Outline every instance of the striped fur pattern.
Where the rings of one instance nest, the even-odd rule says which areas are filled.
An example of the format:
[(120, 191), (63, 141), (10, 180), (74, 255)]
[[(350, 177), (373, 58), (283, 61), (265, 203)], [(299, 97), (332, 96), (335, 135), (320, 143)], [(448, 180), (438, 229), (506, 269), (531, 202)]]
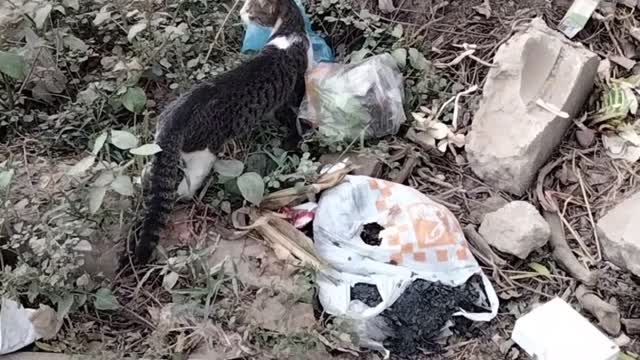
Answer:
[[(159, 117), (155, 142), (163, 149), (153, 157), (149, 173), (144, 175), (146, 211), (135, 251), (135, 262), (142, 265), (149, 261), (159, 240), (159, 235), (165, 227), (177, 197), (188, 199), (193, 195), (212, 168), (216, 154), (229, 139), (245, 135), (257, 128), (262, 120), (273, 115), (285, 121), (294, 135), (296, 112), (304, 95), (304, 74), (310, 65), (311, 51), (309, 40), (306, 35), (302, 15), (294, 0), (246, 0), (241, 12), (242, 20), (255, 22), (274, 29), (269, 42), (260, 53), (237, 68), (208, 81), (198, 84), (167, 107)], [(182, 162), (185, 177), (179, 166)]]

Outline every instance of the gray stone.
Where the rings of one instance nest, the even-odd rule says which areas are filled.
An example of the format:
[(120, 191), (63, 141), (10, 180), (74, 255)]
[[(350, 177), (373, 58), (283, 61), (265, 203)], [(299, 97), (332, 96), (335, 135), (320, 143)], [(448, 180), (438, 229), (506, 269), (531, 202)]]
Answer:
[(640, 276), (640, 221), (638, 221), (638, 215), (640, 212), (640, 191), (628, 198), (612, 209), (603, 217), (598, 221), (597, 226), (599, 236), (605, 258), (617, 266), (631, 272), (637, 276)]
[(526, 259), (529, 254), (534, 250), (540, 248), (546, 244), (550, 237), (550, 227), (534, 206), (526, 202), (520, 201), (514, 201), (494, 212), (486, 214), (480, 227), (479, 232), (486, 240), (490, 245), (503, 252), (514, 255), (522, 259)]
[(502, 190), (521, 195), (529, 188), (539, 169), (558, 146), (571, 121), (537, 104), (538, 100), (565, 112), (571, 117), (575, 116), (590, 94), (598, 70), (599, 57), (582, 46), (568, 40), (561, 34), (548, 28), (542, 19), (535, 19), (525, 31), (515, 35), (498, 49), (494, 61), (495, 66), (489, 72), (483, 91), (483, 98), (473, 120), (472, 129), (467, 138), (467, 157), (474, 172), (488, 183)]

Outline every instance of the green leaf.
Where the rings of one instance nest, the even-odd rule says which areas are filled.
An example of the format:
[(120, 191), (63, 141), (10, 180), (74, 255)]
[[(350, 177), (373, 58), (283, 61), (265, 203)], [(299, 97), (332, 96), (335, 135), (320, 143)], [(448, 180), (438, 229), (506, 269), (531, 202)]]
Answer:
[(241, 175), (244, 169), (244, 165), (241, 161), (237, 160), (217, 160), (214, 164), (214, 168), (215, 172), (222, 176), (226, 178), (233, 178), (237, 177)]
[(637, 357), (634, 357), (624, 352), (621, 352), (618, 357), (618, 360), (637, 360)]
[(397, 38), (401, 38), (403, 35), (404, 30), (402, 25), (401, 24), (397, 24), (394, 28), (391, 35)]
[(62, 3), (66, 6), (71, 8), (77, 11), (80, 7), (79, 2), (79, 0), (63, 0)]
[(65, 297), (59, 302), (58, 303), (57, 310), (57, 314), (60, 319), (61, 319), (67, 316), (67, 315), (71, 309), (74, 303), (74, 296), (71, 292), (65, 295)]
[(113, 182), (114, 178), (114, 173), (110, 170), (103, 170), (97, 178), (92, 184), (92, 186), (97, 187), (105, 187), (109, 185)]
[(136, 136), (127, 131), (117, 130), (111, 130), (111, 143), (118, 148), (123, 150), (127, 150), (138, 146), (138, 140)]
[(170, 272), (164, 276), (163, 282), (163, 286), (167, 291), (171, 291), (175, 286), (177, 282), (179, 279), (179, 274), (178, 274), (174, 272)]
[(103, 147), (107, 139), (108, 133), (104, 132), (96, 138), (93, 148), (92, 153), (93, 155), (97, 155)]
[(39, 29), (43, 28), (44, 24), (48, 18), (50, 14), (53, 7), (50, 3), (46, 5), (41, 7), (36, 10), (35, 13), (34, 19), (33, 19), (37, 29)]
[(110, 290), (106, 288), (101, 288), (96, 292), (95, 296), (94, 305), (97, 310), (117, 310), (120, 306), (117, 300)]
[(409, 61), (411, 65), (414, 69), (420, 70), (424, 70), (428, 68), (430, 64), (429, 62), (421, 52), (414, 48), (410, 48), (408, 52), (409, 57)]
[(130, 150), (130, 153), (134, 155), (147, 156), (153, 155), (157, 153), (162, 151), (161, 147), (158, 145), (154, 143), (150, 144), (146, 144), (136, 148)]
[(105, 5), (96, 16), (93, 21), (94, 26), (98, 26), (100, 25), (111, 18), (111, 12), (106, 10), (109, 8), (109, 5)]
[(111, 188), (115, 191), (121, 195), (126, 196), (131, 196), (134, 194), (134, 190), (132, 182), (130, 177), (125, 175), (119, 175), (115, 179), (111, 184)]
[(63, 38), (64, 43), (69, 49), (81, 52), (86, 52), (89, 48), (89, 46), (82, 40), (70, 34), (66, 34)]
[(244, 198), (248, 201), (255, 205), (259, 205), (262, 200), (264, 196), (264, 190), (265, 186), (262, 178), (259, 174), (252, 172), (244, 174), (237, 179), (237, 184), (240, 191)]
[(146, 105), (147, 99), (144, 90), (139, 87), (130, 87), (122, 96), (121, 101), (124, 107), (128, 110), (135, 113), (141, 113), (144, 109)]
[(362, 61), (370, 52), (370, 50), (365, 48), (366, 49), (361, 49), (352, 53), (350, 57), (350, 63), (358, 63)]
[(407, 57), (407, 50), (403, 48), (399, 48), (395, 50), (394, 50), (391, 55), (393, 56), (397, 63), (400, 68), (402, 68), (406, 67)]
[(536, 262), (533, 262), (529, 264), (529, 267), (539, 274), (547, 277), (551, 277), (551, 273), (545, 266), (541, 264)]
[(100, 208), (103, 202), (106, 192), (107, 188), (105, 185), (100, 187), (94, 187), (90, 189), (89, 196), (89, 210), (91, 214), (95, 214)]
[(25, 75), (25, 62), (24, 58), (20, 55), (8, 52), (0, 51), (0, 72), (8, 76), (17, 80), (22, 80)]
[(95, 162), (96, 157), (92, 155), (86, 157), (81, 160), (70, 169), (68, 170), (67, 175), (72, 176), (76, 176), (83, 175), (88, 169), (92, 167)]
[(147, 22), (144, 20), (134, 25), (129, 30), (127, 38), (129, 42), (132, 42), (133, 40), (136, 36), (138, 34), (142, 31), (147, 28)]
[(10, 169), (0, 172), (0, 190), (3, 190), (8, 188), (10, 184), (14, 174), (14, 170)]

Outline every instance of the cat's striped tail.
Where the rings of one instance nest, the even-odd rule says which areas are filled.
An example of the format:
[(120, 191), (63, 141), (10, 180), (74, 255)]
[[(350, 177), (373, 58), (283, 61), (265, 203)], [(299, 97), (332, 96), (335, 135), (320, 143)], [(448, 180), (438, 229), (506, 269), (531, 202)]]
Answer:
[(180, 169), (182, 137), (174, 132), (173, 136), (165, 136), (157, 142), (162, 150), (155, 154), (150, 171), (148, 192), (144, 194), (146, 211), (135, 251), (135, 262), (139, 265), (144, 265), (149, 261), (159, 241), (160, 233), (165, 227), (174, 205), (177, 190), (181, 177)]

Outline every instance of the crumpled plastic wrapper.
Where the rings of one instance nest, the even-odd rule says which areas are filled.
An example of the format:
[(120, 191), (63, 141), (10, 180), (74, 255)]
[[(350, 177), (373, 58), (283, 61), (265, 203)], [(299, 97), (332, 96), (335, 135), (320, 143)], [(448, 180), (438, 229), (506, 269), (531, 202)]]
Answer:
[(41, 305), (39, 309), (26, 309), (20, 304), (12, 300), (2, 298), (0, 313), (0, 355), (8, 354), (14, 352), (23, 348), (42, 338), (48, 339), (54, 337), (59, 330), (62, 323), (53, 309), (45, 305)]
[(394, 58), (389, 54), (380, 54), (354, 64), (321, 63), (307, 73), (306, 95), (300, 107), (299, 118), (316, 128), (324, 140), (330, 143), (335, 143), (362, 138), (377, 138), (396, 134), (406, 118), (403, 106), (404, 94), (403, 78)]

